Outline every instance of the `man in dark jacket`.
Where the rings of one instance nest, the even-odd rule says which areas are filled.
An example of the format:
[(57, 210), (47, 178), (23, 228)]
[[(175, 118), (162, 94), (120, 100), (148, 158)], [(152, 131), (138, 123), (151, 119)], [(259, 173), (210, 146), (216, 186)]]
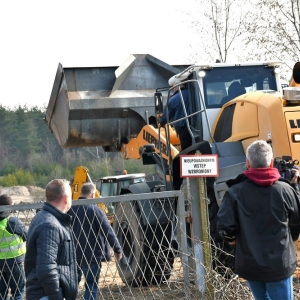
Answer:
[[(117, 260), (121, 260), (122, 254), (121, 247), (109, 222), (104, 212), (97, 205), (91, 204), (86, 204), (84, 205), (73, 206), (69, 213), (72, 217), (72, 226), (74, 235), (76, 250), (76, 257), (78, 265), (78, 281), (79, 283), (83, 272), (85, 279), (85, 289), (84, 300), (97, 300), (98, 284), (101, 268), (101, 261), (110, 261), (110, 245), (113, 249)], [(80, 199), (87, 199), (95, 197), (96, 188), (93, 183), (86, 183), (82, 185)]]
[[(1, 211), (0, 214), (0, 293), (1, 299), (7, 299), (8, 292), (10, 287), (13, 300), (19, 300), (23, 299), (25, 284), (25, 275), (23, 265), (24, 259), (24, 255), (26, 251), (25, 243), (27, 236), (27, 229), (23, 222), (18, 218), (10, 215), (10, 211)], [(10, 196), (4, 194), (0, 196), (0, 205), (12, 205), (12, 200)]]
[[(190, 113), (189, 95), (188, 91), (183, 84), (180, 84), (180, 81), (176, 81), (174, 85), (174, 93), (169, 100), (168, 105), (168, 112), (166, 106), (160, 119), (160, 126), (164, 126), (167, 122), (167, 114), (169, 119), (169, 122), (178, 120), (185, 117), (185, 110), (187, 115), (191, 114)], [(180, 140), (181, 146), (181, 151), (182, 151), (192, 145), (192, 138), (188, 129), (187, 124), (188, 119), (182, 120), (174, 123), (174, 127), (178, 136)], [(182, 95), (185, 108), (182, 104), (181, 95)]]
[(72, 204), (71, 193), (71, 189), (68, 181), (63, 179), (56, 179), (49, 182), (46, 188), (46, 202), (43, 206), (42, 210), (34, 217), (29, 227), (27, 243), (26, 247), (27, 251), (25, 257), (26, 291), (26, 299), (33, 300), (45, 299), (52, 300), (75, 300), (78, 292), (77, 272), (75, 250), (72, 233), (70, 225), (71, 217), (66, 213), (70, 208)]
[[(293, 299), (293, 288), (292, 275), (296, 268), (297, 262), (293, 241), (290, 231), (299, 224), (299, 202), (297, 180), (299, 173), (295, 169), (295, 175), (291, 181), (293, 186), (287, 181), (281, 177), (277, 169), (273, 167), (273, 155), (271, 146), (264, 141), (255, 141), (247, 149), (246, 158), (247, 170), (235, 179), (227, 182), (229, 189), (224, 196), (218, 215), (217, 229), (228, 243), (236, 247), (235, 270), (238, 275), (247, 280), (255, 299)], [(299, 237), (297, 232), (295, 238)]]

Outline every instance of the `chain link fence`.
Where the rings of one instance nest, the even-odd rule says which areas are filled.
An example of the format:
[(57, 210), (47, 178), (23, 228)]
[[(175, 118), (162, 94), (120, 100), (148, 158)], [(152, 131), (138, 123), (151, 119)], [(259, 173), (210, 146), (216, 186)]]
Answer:
[[(253, 299), (252, 295), (245, 280), (237, 276), (231, 268), (227, 266), (226, 259), (234, 258), (224, 250), (222, 246), (211, 237), (211, 228), (205, 228), (209, 238), (207, 242), (194, 236), (193, 228), (191, 225), (194, 221), (192, 217), (192, 201), (200, 201), (191, 197), (186, 188), (181, 191), (164, 192), (145, 194), (133, 194), (111, 197), (74, 201), (73, 206), (91, 203), (97, 204), (101, 202), (114, 207), (115, 212), (112, 227), (123, 249), (123, 256), (120, 262), (116, 262), (113, 251), (111, 251), (111, 260), (102, 262), (100, 278), (98, 284), (99, 290), (97, 299), (215, 299)], [(44, 203), (34, 203), (0, 207), (0, 211), (10, 211), (12, 216), (18, 217), (28, 228), (32, 219)], [(294, 277), (294, 299), (300, 299), (299, 287), (300, 283), (298, 277)], [(84, 276), (79, 284), (78, 299), (83, 299), (84, 291)], [(211, 204), (208, 200), (208, 212)], [(99, 234), (91, 231), (90, 234)]]

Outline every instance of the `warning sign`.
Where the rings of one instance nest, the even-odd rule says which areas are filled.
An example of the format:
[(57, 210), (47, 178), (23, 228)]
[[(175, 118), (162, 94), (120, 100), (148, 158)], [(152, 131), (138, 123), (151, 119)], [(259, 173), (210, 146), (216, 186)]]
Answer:
[(213, 154), (211, 155), (181, 155), (180, 158), (180, 164), (181, 172), (180, 170), (181, 177), (217, 177), (218, 175), (218, 156)]

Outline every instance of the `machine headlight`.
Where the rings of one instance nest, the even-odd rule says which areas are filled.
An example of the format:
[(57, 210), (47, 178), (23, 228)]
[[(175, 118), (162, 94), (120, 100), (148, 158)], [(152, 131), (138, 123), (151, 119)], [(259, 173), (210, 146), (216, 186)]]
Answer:
[(206, 75), (205, 71), (201, 70), (200, 70), (198, 74), (199, 77), (202, 78)]
[(280, 69), (277, 67), (275, 67), (274, 72), (275, 74), (279, 74), (280, 73)]
[(293, 134), (292, 137), (293, 142), (297, 142), (296, 143), (300, 142), (300, 133), (295, 133), (297, 134)]

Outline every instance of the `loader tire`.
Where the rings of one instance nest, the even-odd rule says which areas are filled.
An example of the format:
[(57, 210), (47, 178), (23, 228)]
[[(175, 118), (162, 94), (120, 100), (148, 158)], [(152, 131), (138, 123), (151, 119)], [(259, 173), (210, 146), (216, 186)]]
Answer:
[[(172, 269), (174, 261), (174, 256), (172, 251), (165, 251), (163, 245), (169, 246), (170, 242), (166, 240), (165, 235), (159, 231), (160, 226), (150, 227), (151, 225), (143, 226), (141, 214), (137, 203), (131, 202), (123, 202), (116, 205), (115, 218), (113, 226), (114, 230), (122, 248), (123, 253), (121, 261), (117, 265), (118, 272), (122, 280), (126, 285), (136, 287), (141, 285), (146, 286), (151, 284), (158, 285), (169, 279)], [(157, 245), (157, 241), (162, 245)], [(171, 248), (170, 247), (166, 247), (165, 249)]]

